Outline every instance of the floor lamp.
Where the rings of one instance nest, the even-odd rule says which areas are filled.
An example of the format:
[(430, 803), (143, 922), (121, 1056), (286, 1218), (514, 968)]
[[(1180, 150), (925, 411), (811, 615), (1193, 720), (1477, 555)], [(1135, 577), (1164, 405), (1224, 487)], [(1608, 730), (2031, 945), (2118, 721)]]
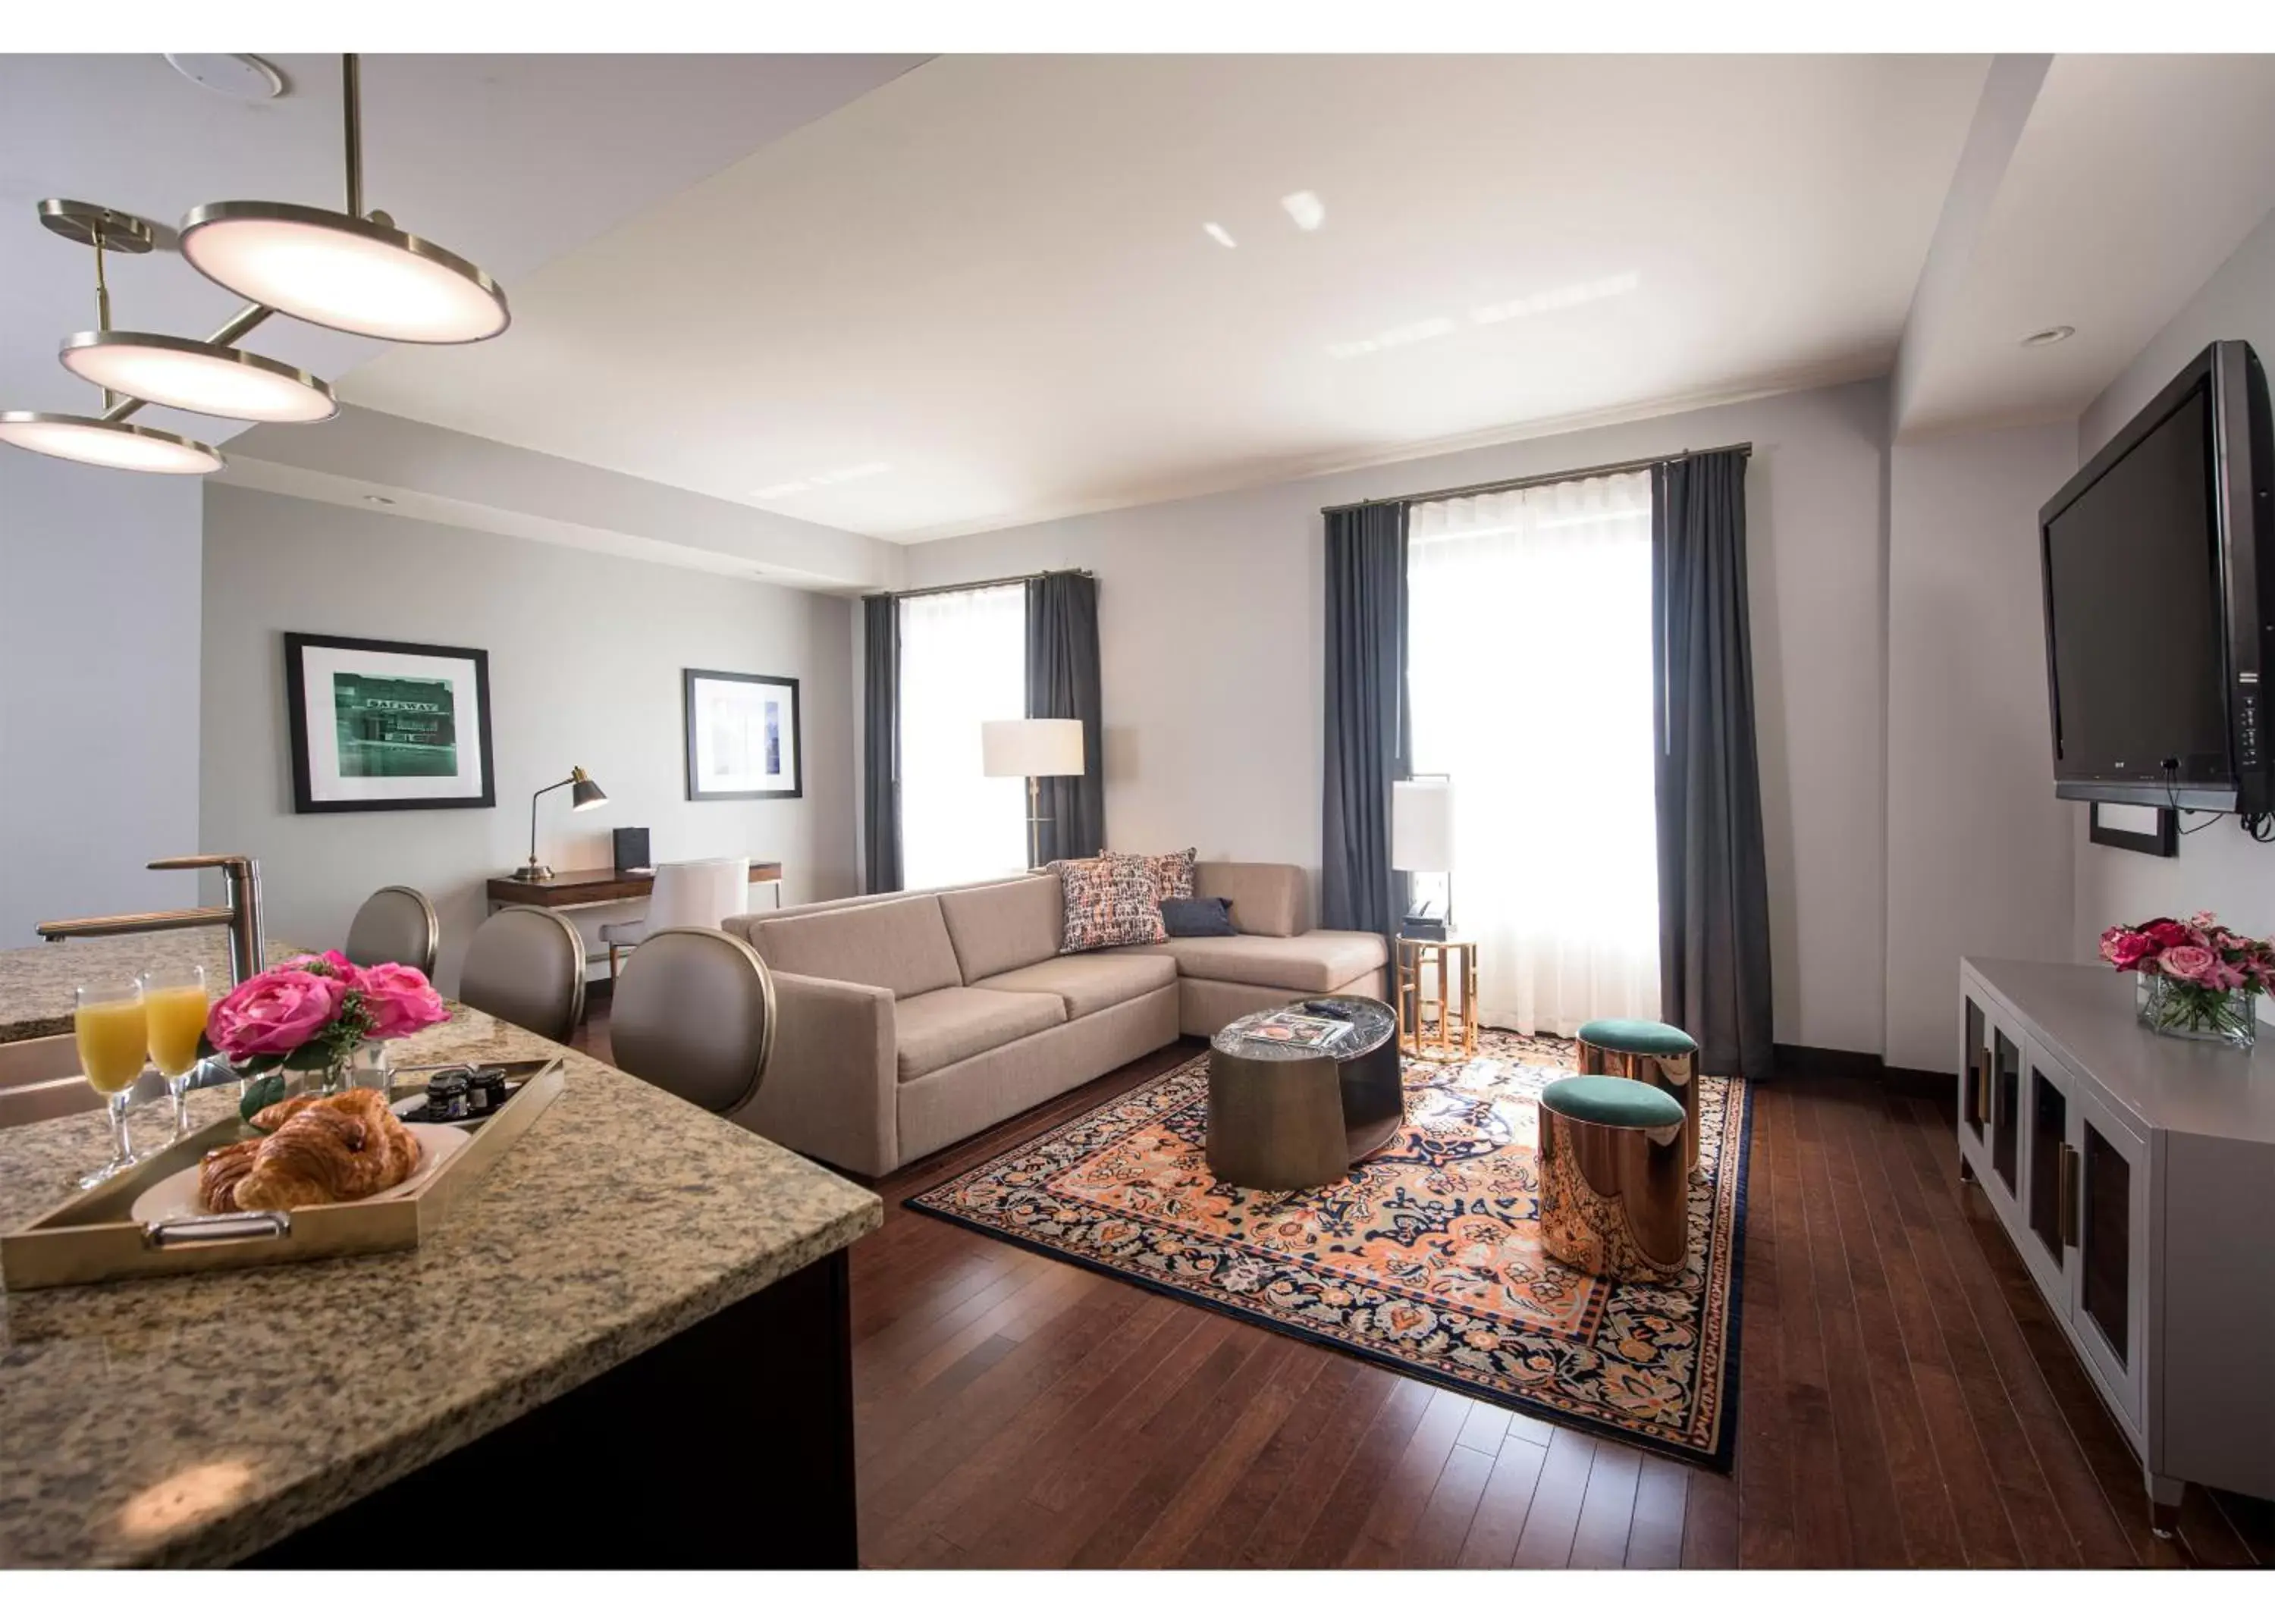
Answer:
[(982, 726), (983, 774), (989, 777), (1025, 778), (1028, 794), (1027, 853), (1029, 868), (1040, 866), (1040, 824), (1050, 820), (1039, 812), (1039, 779), (1047, 776), (1080, 776), (1086, 771), (1083, 722), (1077, 719), (1029, 719), (983, 721)]

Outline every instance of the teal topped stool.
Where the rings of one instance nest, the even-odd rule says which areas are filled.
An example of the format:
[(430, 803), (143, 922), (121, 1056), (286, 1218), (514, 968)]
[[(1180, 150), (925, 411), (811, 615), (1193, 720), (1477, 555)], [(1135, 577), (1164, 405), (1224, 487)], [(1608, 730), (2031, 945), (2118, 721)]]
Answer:
[(1696, 1073), (1697, 1042), (1681, 1029), (1663, 1023), (1635, 1019), (1605, 1019), (1588, 1022), (1580, 1027), (1576, 1042), (1575, 1065), (1581, 1073), (1625, 1077), (1654, 1085), (1679, 1102), (1685, 1114), (1684, 1158), (1686, 1167), (1695, 1172), (1699, 1163), (1699, 1113)]
[(1682, 1150), (1687, 1117), (1682, 1105), (1658, 1086), (1624, 1077), (1587, 1074), (1559, 1079), (1544, 1089), (1538, 1104), (1538, 1220), (1542, 1248), (1548, 1255), (1575, 1268), (1618, 1280), (1666, 1281), (1679, 1278), (1688, 1261), (1688, 1191)]

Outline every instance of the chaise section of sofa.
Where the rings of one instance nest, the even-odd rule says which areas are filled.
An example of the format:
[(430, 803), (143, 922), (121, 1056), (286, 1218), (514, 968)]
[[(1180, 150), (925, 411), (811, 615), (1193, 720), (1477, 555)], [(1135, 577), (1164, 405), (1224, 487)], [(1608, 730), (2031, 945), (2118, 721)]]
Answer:
[(776, 1142), (858, 1174), (879, 1177), (1188, 1035), (1206, 1037), (1239, 1015), (1326, 993), (1384, 995), (1386, 952), (1380, 937), (1308, 928), (1308, 875), (1293, 865), (1208, 862), (1197, 867), (1196, 891), (1230, 898), (1237, 935), (1062, 956), (1062, 894), (1055, 874), (1038, 874), (935, 891), (898, 893), (730, 918), (725, 926), (750, 940), (775, 977), (778, 1031), (764, 1086), (737, 1120)]

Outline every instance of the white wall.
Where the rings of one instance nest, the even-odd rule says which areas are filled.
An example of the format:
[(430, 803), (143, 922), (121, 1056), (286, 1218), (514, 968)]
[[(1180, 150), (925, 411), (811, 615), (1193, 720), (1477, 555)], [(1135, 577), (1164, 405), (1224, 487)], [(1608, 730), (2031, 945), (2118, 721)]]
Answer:
[(1573, 468), (1750, 439), (1756, 448), (1749, 480), (1750, 585), (1779, 1040), (1876, 1053), (1883, 1041), (1885, 668), (1882, 571), (1886, 384), (1875, 381), (1784, 396), (1224, 495), (1100, 514), (910, 548), (906, 585), (929, 585), (1048, 568), (1087, 567), (1100, 577), (1108, 838), (1122, 849), (1162, 850), (1195, 842), (1204, 856), (1282, 860), (1318, 867), (1320, 843), (1323, 598), (1321, 504)]
[[(206, 488), (204, 719), (199, 825), (207, 849), (248, 851), (262, 858), (270, 933), (312, 947), (337, 944), (359, 902), (383, 883), (411, 883), (434, 898), (443, 922), (442, 986), (451, 989), (465, 940), (484, 916), (482, 881), (519, 865), (526, 853), (530, 793), (582, 764), (610, 794), (608, 806), (573, 816), (563, 791), (540, 804), (540, 855), (556, 869), (608, 865), (610, 827), (647, 825), (658, 859), (741, 853), (784, 862), (786, 903), (844, 895), (854, 888), (850, 617), (839, 599), (215, 484)], [(295, 815), (292, 807), (281, 641), (289, 630), (486, 648), (488, 653), (497, 807), (487, 810)], [(800, 678), (805, 795), (802, 799), (692, 803), (684, 798), (681, 670), (691, 665)], [(575, 914), (592, 939), (599, 919), (638, 915), (637, 906)]]
[(0, 452), (0, 948), (33, 944), (33, 925), (53, 918), (193, 905), (197, 896), (194, 878), (147, 872), (148, 860), (198, 850), (200, 480), (111, 472), (11, 450)]
[(1888, 641), (1887, 1013), (1884, 1056), (1893, 1066), (1950, 1070), (1952, 1010), (1958, 959), (1968, 955), (2062, 960), (2069, 957), (2073, 872), (2070, 807), (2052, 797), (2036, 511), (2076, 468), (2075, 429), (2067, 422), (1896, 445), (1891, 453)]
[[(2275, 933), (2275, 848), (2256, 845), (2227, 817), (2181, 839), (2178, 858), (2163, 859), (2089, 843), (2083, 807), (2073, 808), (2076, 863), (2074, 949), (2078, 958), (2090, 958), (2099, 932), (2112, 923), (2209, 908), (2241, 931)], [(2080, 459), (2090, 458), (2196, 354), (2216, 339), (2247, 339), (2264, 362), (2275, 366), (2275, 214), (2271, 214), (2087, 410), (2078, 427)]]

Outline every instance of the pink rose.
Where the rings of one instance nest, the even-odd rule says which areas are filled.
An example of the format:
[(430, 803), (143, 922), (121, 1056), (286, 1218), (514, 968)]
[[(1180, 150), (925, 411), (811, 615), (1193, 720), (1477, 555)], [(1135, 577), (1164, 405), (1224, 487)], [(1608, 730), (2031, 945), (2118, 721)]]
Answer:
[(2238, 965), (2215, 956), (2211, 964), (2200, 978), (2206, 986), (2221, 990), (2233, 990), (2241, 988), (2246, 984), (2245, 971)]
[(382, 1040), (406, 1036), (448, 1019), (442, 1000), (419, 970), (393, 963), (364, 968), (359, 973), (364, 1011), (370, 1023), (369, 1038)]
[(2153, 957), (2158, 950), (2157, 944), (2143, 933), (2116, 925), (2104, 933), (2100, 940), (2100, 952), (2103, 958), (2120, 971), (2133, 970), (2144, 959)]
[(2218, 961), (2210, 949), (2192, 944), (2184, 944), (2165, 948), (2157, 963), (2163, 972), (2176, 978), (2204, 985), (2213, 985), (2207, 978), (2213, 967)]
[(342, 981), (289, 966), (265, 971), (241, 983), (215, 1003), (206, 1025), (208, 1040), (235, 1063), (258, 1055), (286, 1054), (307, 1042), (338, 1016), (350, 988)]
[(291, 961), (282, 967), (337, 979), (353, 987), (361, 985), (365, 971), (334, 948), (318, 956), (306, 956)]

